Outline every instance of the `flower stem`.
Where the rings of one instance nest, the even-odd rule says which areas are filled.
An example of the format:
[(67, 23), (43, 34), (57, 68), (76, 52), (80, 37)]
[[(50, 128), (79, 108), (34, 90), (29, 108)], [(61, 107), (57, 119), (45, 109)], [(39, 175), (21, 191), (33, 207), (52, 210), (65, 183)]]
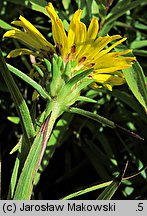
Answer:
[(59, 105), (56, 103), (51, 104), (53, 105), (49, 105), (49, 109), (48, 107), (47, 112), (49, 112), (50, 113), (43, 124), (42, 125), (40, 129), (40, 132), (44, 133), (43, 134), (42, 150), (41, 152), (40, 159), (38, 163), (37, 169), (37, 171), (41, 163), (42, 157), (43, 159), (44, 152), (46, 148), (48, 141), (51, 135), (51, 133), (53, 129), (56, 119), (62, 114), (62, 110), (61, 112)]
[(50, 137), (57, 118), (63, 113), (58, 103), (53, 101), (52, 108), (50, 113), (42, 124), (42, 125), (37, 134), (32, 145), (28, 155), (25, 161), (24, 166), (21, 173), (19, 178), (17, 184), (13, 200), (29, 200), (31, 197), (33, 189), (35, 177), (36, 177), (38, 169), (43, 157), (46, 146)]

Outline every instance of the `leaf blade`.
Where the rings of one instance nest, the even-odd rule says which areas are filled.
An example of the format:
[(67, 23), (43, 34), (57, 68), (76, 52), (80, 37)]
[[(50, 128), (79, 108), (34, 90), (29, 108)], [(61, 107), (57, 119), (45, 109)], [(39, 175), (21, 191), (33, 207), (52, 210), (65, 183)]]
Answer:
[(1, 50), (0, 51), (0, 59), (1, 57), (0, 66), (2, 75), (12, 96), (14, 102), (20, 118), (22, 123), (23, 129), (27, 135), (28, 139), (32, 139), (34, 136), (35, 132), (34, 128), (29, 111), (29, 110), (26, 103), (15, 82), (13, 78), (6, 65), (4, 58), (3, 58)]
[(126, 80), (132, 92), (141, 105), (143, 106), (146, 112), (147, 112), (147, 89), (145, 81), (145, 77), (142, 69), (139, 63), (137, 62), (135, 62), (132, 68), (124, 69), (123, 72)]
[(42, 87), (41, 85), (40, 85), (28, 76), (16, 68), (9, 64), (7, 64), (8, 68), (12, 73), (16, 75), (21, 79), (30, 85), (35, 89), (36, 89), (37, 92), (45, 99), (50, 99), (49, 95), (47, 93)]
[(85, 189), (83, 189), (81, 190), (66, 196), (63, 198), (61, 199), (64, 200), (68, 200), (84, 194), (91, 192), (95, 190), (97, 190), (107, 186), (111, 184), (112, 182), (113, 181), (109, 181), (104, 183), (103, 183), (89, 187)]
[(98, 196), (97, 200), (110, 200), (118, 188), (119, 186), (119, 181), (115, 180)]
[(78, 108), (72, 107), (69, 109), (69, 113), (70, 112), (82, 115), (86, 117), (94, 120), (102, 124), (108, 125), (107, 126), (112, 128), (116, 128), (115, 124), (113, 124), (115, 123), (97, 114), (95, 114), (91, 112), (80, 109)]

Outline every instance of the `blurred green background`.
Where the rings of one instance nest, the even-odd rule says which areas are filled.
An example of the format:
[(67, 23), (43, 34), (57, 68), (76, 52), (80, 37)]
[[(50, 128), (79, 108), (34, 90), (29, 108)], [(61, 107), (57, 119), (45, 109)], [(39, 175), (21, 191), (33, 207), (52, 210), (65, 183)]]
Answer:
[[(123, 171), (126, 161), (129, 160), (129, 164), (125, 176), (129, 176), (137, 172), (143, 167), (147, 165), (147, 120), (145, 111), (133, 95), (128, 86), (125, 83), (123, 86), (115, 87), (112, 92), (105, 89), (100, 89), (95, 91), (91, 89), (81, 93), (97, 100), (96, 104), (79, 102), (77, 105), (86, 110), (94, 112), (107, 118), (127, 129), (138, 134), (145, 139), (141, 141), (121, 132), (121, 131), (108, 128), (91, 120), (85, 118), (78, 115), (70, 114), (65, 114), (57, 124), (52, 142), (57, 142), (57, 148), (47, 167), (47, 163), (44, 158), (44, 165), (46, 168), (41, 175), (40, 180), (34, 189), (33, 199), (59, 199), (76, 191), (113, 179), (118, 173)], [(145, 72), (147, 71), (147, 52), (146, 48), (147, 44), (147, 16), (146, 9), (147, 1), (140, 1), (126, 0), (94, 0), (63, 0), (59, 1), (53, 0), (52, 2), (60, 17), (64, 22), (65, 28), (68, 28), (68, 24), (74, 12), (79, 8), (83, 9), (82, 20), (87, 26), (93, 16), (97, 17), (100, 23), (102, 35), (109, 33), (109, 35), (119, 34), (122, 36), (127, 37), (126, 46), (131, 49)], [(22, 131), (17, 118), (17, 112), (0, 72), (0, 133), (1, 137), (0, 141), (2, 156), (2, 199), (6, 199), (9, 187), (10, 180), (17, 152), (10, 155), (10, 152), (17, 143)], [(44, 7), (48, 2), (44, 0), (23, 1), (15, 0), (3, 1), (0, 2), (0, 33), (1, 37), (8, 29), (12, 28), (10, 24), (12, 20), (18, 20), (20, 14), (30, 21), (50, 42), (52, 42), (51, 27), (51, 23), (48, 17), (39, 11), (45, 12)], [(147, 172), (145, 171), (135, 177), (123, 182), (113, 197), (113, 199), (147, 199)], [(29, 57), (18, 57), (14, 59), (7, 59), (8, 63), (28, 74), (32, 67)], [(29, 107), (30, 106), (33, 89), (16, 77), (14, 77)], [(21, 43), (12, 39), (2, 39), (1, 44), (1, 48), (5, 57), (13, 48), (21, 47)], [(103, 189), (91, 192), (75, 198), (77, 199), (96, 199)], [(43, 109), (46, 103), (39, 98), (38, 105), (38, 115)]]

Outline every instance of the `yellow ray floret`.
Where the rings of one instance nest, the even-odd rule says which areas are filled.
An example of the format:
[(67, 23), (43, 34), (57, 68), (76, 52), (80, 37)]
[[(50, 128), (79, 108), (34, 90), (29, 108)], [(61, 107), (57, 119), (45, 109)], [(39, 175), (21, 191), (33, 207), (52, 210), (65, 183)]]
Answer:
[(8, 37), (18, 39), (20, 40), (29, 46), (36, 50), (41, 50), (50, 51), (54, 52), (55, 50), (54, 46), (46, 40), (44, 36), (27, 20), (22, 16), (21, 16), (18, 18), (22, 21), (14, 21), (11, 23), (17, 26), (22, 27), (23, 27), (24, 31), (23, 31), (19, 29), (15, 28), (6, 32), (3, 36), (4, 37)]
[(36, 56), (36, 53), (28, 49), (24, 48), (17, 48), (19, 49), (15, 49), (10, 52), (7, 56), (7, 58), (14, 58), (21, 55), (31, 55)]

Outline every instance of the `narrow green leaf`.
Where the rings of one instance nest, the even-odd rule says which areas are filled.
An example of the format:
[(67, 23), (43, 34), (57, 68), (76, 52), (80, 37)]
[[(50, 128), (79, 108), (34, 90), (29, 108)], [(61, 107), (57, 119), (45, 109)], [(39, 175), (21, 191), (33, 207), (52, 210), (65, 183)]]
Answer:
[(33, 180), (35, 177), (35, 175), (37, 167), (38, 161), (39, 161), (42, 148), (43, 134), (41, 131), (36, 137), (33, 143), (28, 156), (25, 162), (24, 167), (23, 166), (22, 172), (18, 181), (16, 189), (13, 200), (26, 200), (30, 199), (32, 193), (33, 185)]
[(64, 200), (68, 200), (84, 194), (97, 190), (108, 186), (112, 183), (112, 181), (108, 181), (108, 182), (103, 183), (95, 185), (96, 186), (87, 187), (89, 188), (83, 189), (81, 190), (71, 194), (61, 199)]
[(119, 181), (115, 180), (98, 196), (97, 200), (110, 200), (118, 188), (119, 186)]
[(24, 135), (22, 135), (17, 145), (14, 147), (10, 153), (11, 154), (18, 149), (18, 153), (17, 156), (13, 170), (10, 183), (9, 191), (8, 195), (8, 199), (12, 199), (13, 197), (16, 186), (17, 181), (19, 177), (25, 162), (27, 156), (30, 149), (30, 145), (27, 144), (27, 138), (24, 133)]
[(145, 81), (145, 77), (142, 69), (138, 62), (135, 62), (133, 65), (133, 67), (128, 69), (124, 69), (123, 71), (126, 81), (134, 95), (142, 106), (143, 106), (146, 112), (147, 112), (147, 89)]
[(65, 66), (64, 73), (65, 76), (70, 77), (71, 70), (72, 66), (70, 61), (69, 60)]
[(24, 81), (30, 85), (35, 89), (36, 89), (37, 92), (41, 95), (43, 99), (50, 99), (50, 97), (47, 93), (42, 87), (41, 85), (40, 85), (28, 76), (19, 70), (12, 66), (8, 64), (7, 63), (8, 68), (12, 73), (16, 75)]
[(60, 78), (61, 77), (61, 73), (58, 63), (58, 58), (55, 54), (54, 57), (52, 61), (53, 61), (52, 66), (53, 64), (53, 78), (51, 79), (55, 80)]
[(49, 61), (46, 59), (44, 59), (44, 62), (46, 66), (48, 74), (50, 71), (51, 73), (51, 65), (50, 61)]
[(41, 77), (45, 76), (44, 75), (43, 71), (41, 69), (38, 65), (34, 64), (32, 64), (32, 65)]
[(103, 36), (107, 35), (113, 26), (114, 26), (115, 22), (111, 22), (113, 23), (104, 24), (104, 25), (100, 31), (99, 34), (99, 36)]
[[(137, 163), (138, 167), (138, 170), (141, 170), (144, 166), (141, 160), (138, 160), (138, 165)], [(147, 179), (147, 173), (146, 175), (145, 169), (140, 173), (143, 178), (146, 179)]]
[(87, 111), (77, 108), (72, 107), (69, 109), (69, 113), (70, 112), (74, 113), (79, 114), (88, 118), (93, 119), (93, 120), (98, 122), (102, 124), (104, 124), (109, 127), (114, 128), (116, 128), (115, 124), (113, 124), (115, 123), (97, 114), (95, 114), (91, 112)]
[(20, 147), (20, 143), (17, 143), (15, 147), (14, 145), (14, 147), (11, 151), (10, 154), (12, 154), (17, 151), (18, 151)]
[(59, 69), (62, 70), (64, 66), (64, 64), (61, 56), (59, 56), (57, 62)]
[(95, 80), (86, 78), (82, 80), (82, 83), (81, 81), (77, 87), (78, 94), (82, 89), (83, 89), (90, 85), (92, 83), (94, 83), (92, 82)]
[(60, 66), (61, 67), (63, 62), (61, 58), (56, 55), (54, 55), (54, 57), (52, 61), (52, 79), (50, 85), (50, 93), (52, 97), (58, 96), (57, 95), (58, 93), (62, 87), (65, 83), (66, 82), (62, 79), (61, 74), (61, 70)]
[(131, 49), (136, 49), (140, 48), (145, 47), (147, 46), (147, 40), (141, 40), (139, 41), (133, 41), (130, 46)]
[(97, 200), (110, 200), (120, 185), (122, 181), (128, 165), (128, 160), (125, 165), (124, 169), (122, 173), (118, 175), (119, 176), (115, 178), (117, 179), (114, 179), (112, 183), (98, 196)]
[(12, 174), (11, 178), (10, 185), (7, 197), (8, 200), (12, 199), (12, 198), (14, 194), (16, 184), (18, 176), (18, 172), (20, 163), (20, 160), (17, 156), (15, 163)]
[(0, 20), (0, 26), (2, 29), (9, 30), (13, 29), (13, 26), (12, 26), (6, 22), (1, 19)]
[(87, 102), (92, 103), (97, 103), (97, 101), (92, 99), (88, 97), (83, 96), (79, 96), (77, 99), (77, 101)]
[(66, 88), (69, 89), (70, 87), (70, 90), (73, 86), (74, 85), (79, 81), (83, 79), (90, 74), (93, 70), (93, 68), (89, 69), (88, 69), (76, 75), (69, 80), (66, 84)]
[(138, 29), (145, 30), (147, 30), (147, 25), (146, 25), (141, 22), (138, 21), (138, 20), (134, 23), (134, 27)]
[[(141, 105), (144, 107), (146, 113), (147, 111), (147, 88), (146, 83), (145, 76), (141, 67), (138, 61), (134, 62), (134, 63), (131, 68), (125, 69), (122, 70), (124, 74), (126, 81), (132, 92)], [(125, 46), (121, 44), (116, 48), (114, 49), (117, 51), (122, 51), (128, 48)], [(135, 56), (131, 53), (130, 53), (126, 56), (133, 57)]]
[[(37, 3), (36, 0), (33, 0), (29, 1), (31, 4), (31, 6), (30, 6), (32, 10), (34, 10), (45, 14), (45, 15), (49, 17), (49, 15), (45, 8), (46, 5), (47, 7), (47, 2), (43, 0), (40, 1), (40, 3)], [(42, 1), (43, 4), (41, 4)]]
[(28, 139), (32, 139), (33, 138), (35, 133), (33, 125), (29, 111), (27, 105), (20, 92), (14, 80), (7, 67), (4, 59), (0, 50), (0, 70), (4, 79), (11, 94), (17, 110), (20, 118), (21, 119), (21, 123), (23, 127), (24, 133), (27, 134)]

